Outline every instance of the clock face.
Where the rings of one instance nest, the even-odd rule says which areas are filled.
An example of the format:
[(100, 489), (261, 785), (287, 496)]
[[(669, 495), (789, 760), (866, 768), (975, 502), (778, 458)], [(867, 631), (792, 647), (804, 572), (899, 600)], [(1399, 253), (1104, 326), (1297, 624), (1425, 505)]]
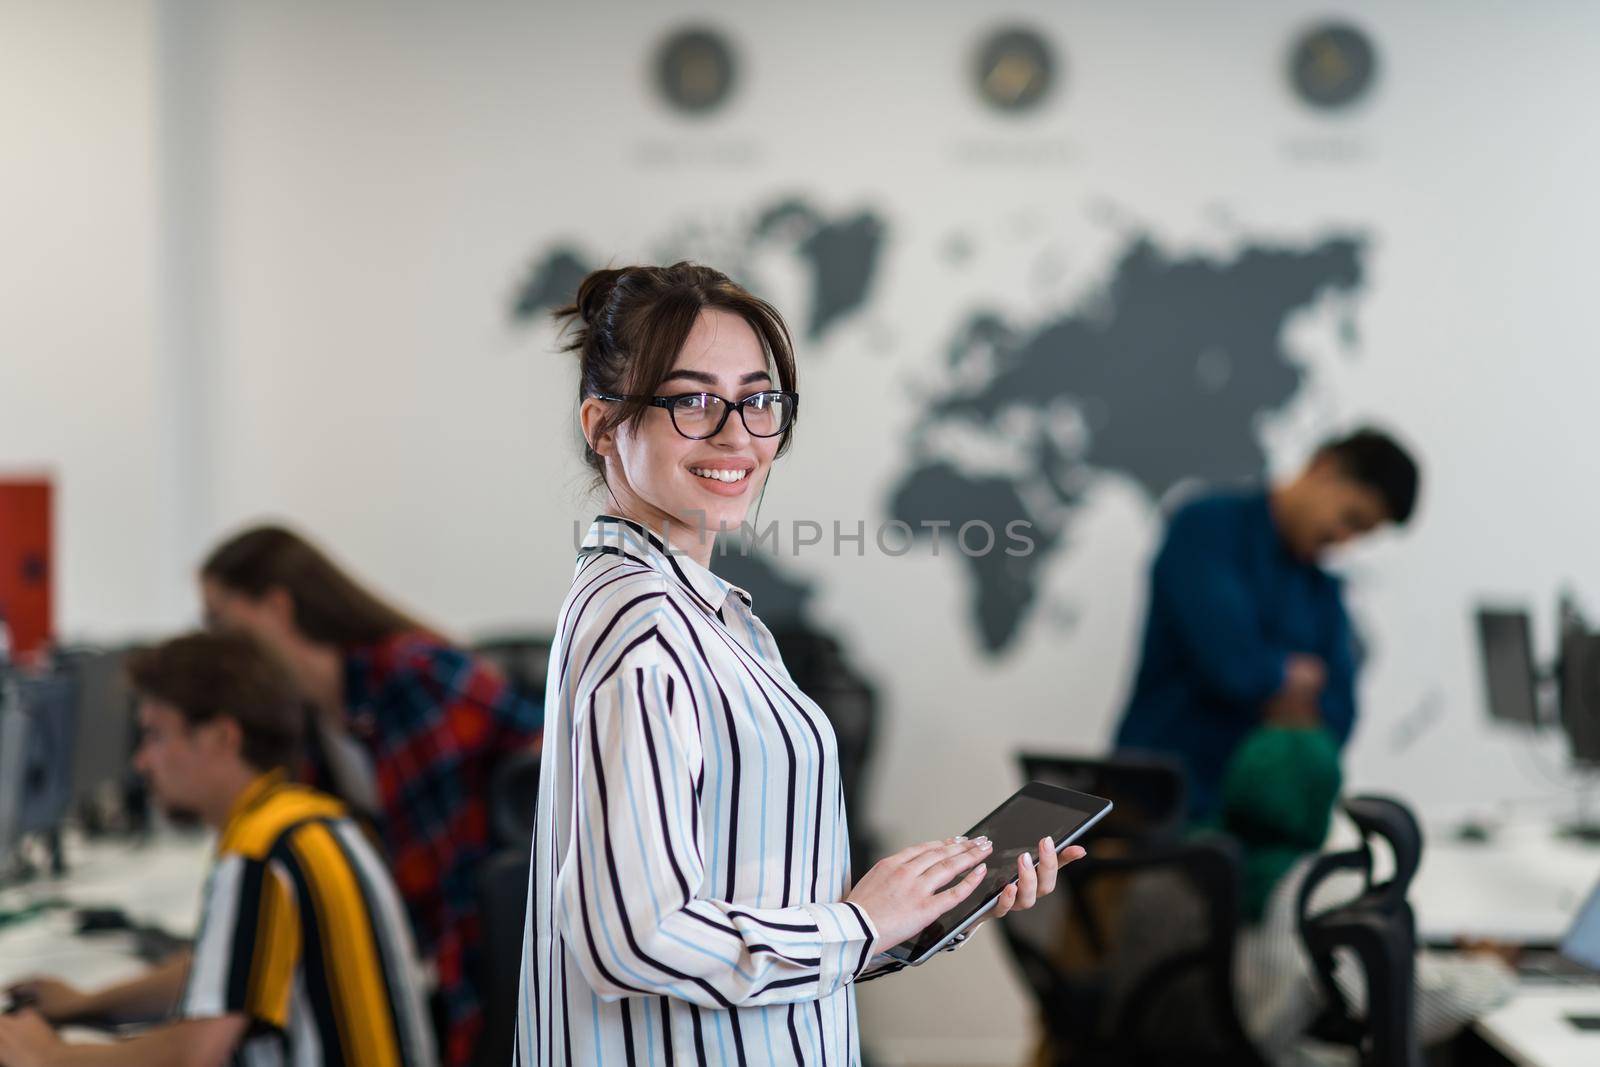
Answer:
[(1035, 31), (1019, 28), (1007, 28), (994, 33), (984, 40), (977, 51), (974, 75), (978, 93), (985, 102), (997, 110), (1014, 113), (1025, 112), (1039, 105), (1052, 88), (1056, 77), (1054, 56), (1048, 42)]
[(709, 29), (692, 28), (673, 32), (658, 48), (655, 59), (655, 80), (659, 92), (673, 107), (685, 113), (698, 115), (709, 113), (727, 101), (734, 87), (736, 72), (733, 50), (723, 36)]
[(1360, 30), (1350, 24), (1330, 23), (1312, 28), (1297, 41), (1290, 56), (1289, 67), (1290, 80), (1301, 99), (1314, 107), (1330, 110), (1347, 107), (1364, 97), (1371, 87), (1376, 73), (1377, 59), (1371, 40)]

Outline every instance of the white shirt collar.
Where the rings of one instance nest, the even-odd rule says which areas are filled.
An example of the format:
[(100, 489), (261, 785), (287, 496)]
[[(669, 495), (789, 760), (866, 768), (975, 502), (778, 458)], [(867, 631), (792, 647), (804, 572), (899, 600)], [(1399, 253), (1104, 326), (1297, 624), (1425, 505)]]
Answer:
[(637, 560), (687, 588), (714, 613), (720, 611), (730, 593), (736, 593), (748, 607), (753, 603), (748, 592), (722, 579), (688, 555), (670, 546), (662, 537), (635, 521), (603, 514), (596, 517), (583, 542), (582, 551), (586, 554), (596, 551), (610, 551)]

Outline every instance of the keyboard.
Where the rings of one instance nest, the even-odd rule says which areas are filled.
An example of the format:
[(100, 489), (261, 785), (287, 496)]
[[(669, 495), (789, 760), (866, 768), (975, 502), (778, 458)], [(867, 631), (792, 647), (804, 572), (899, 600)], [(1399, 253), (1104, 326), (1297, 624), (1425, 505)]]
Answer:
[(1517, 974), (1522, 980), (1545, 984), (1600, 985), (1600, 973), (1573, 961), (1557, 952), (1530, 952), (1524, 954), (1517, 964)]

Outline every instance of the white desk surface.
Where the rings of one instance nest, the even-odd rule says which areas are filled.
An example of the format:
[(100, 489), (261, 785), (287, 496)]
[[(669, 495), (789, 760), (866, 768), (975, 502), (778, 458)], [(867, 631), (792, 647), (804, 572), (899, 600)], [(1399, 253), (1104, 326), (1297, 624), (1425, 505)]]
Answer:
[(1477, 1021), (1476, 1030), (1489, 1044), (1519, 1067), (1593, 1067), (1600, 1062), (1600, 1032), (1576, 1029), (1566, 1018), (1570, 1015), (1600, 1016), (1600, 986), (1579, 987), (1524, 984), (1514, 998), (1502, 1008)]
[(17, 910), (37, 902), (64, 900), (71, 908), (52, 909), (0, 928), (0, 987), (37, 973), (56, 975), (83, 987), (94, 988), (138, 974), (144, 966), (133, 953), (133, 938), (125, 932), (78, 936), (71, 907), (113, 907), (123, 909), (135, 923), (152, 924), (178, 936), (192, 936), (197, 921), (200, 895), (210, 856), (210, 836), (162, 835), (145, 845), (69, 839), (67, 846), (68, 875), (61, 879), (43, 878), (0, 889), (0, 910)]
[(1553, 944), (1559, 941), (1582, 903), (1600, 881), (1600, 847), (1558, 837), (1550, 821), (1507, 822), (1492, 828), (1485, 842), (1462, 841), (1451, 825), (1427, 825), (1421, 864), (1409, 894), (1417, 918), (1419, 938), (1429, 942), (1449, 941), (1457, 937), (1486, 938), (1521, 944)]
[[(1485, 938), (1520, 944), (1554, 944), (1560, 941), (1580, 907), (1600, 881), (1600, 847), (1557, 836), (1554, 819), (1521, 819), (1490, 824), (1484, 842), (1462, 840), (1458, 822), (1425, 820), (1423, 856), (1409, 896), (1417, 917), (1419, 938), (1431, 942), (1448, 942), (1458, 938)], [(1600, 986), (1565, 986), (1542, 983), (1524, 983), (1510, 1002), (1475, 1023), (1477, 1034), (1518, 1067), (1594, 1067), (1600, 1063), (1600, 1032), (1579, 1030), (1567, 1021), (1567, 1015), (1600, 1015)]]

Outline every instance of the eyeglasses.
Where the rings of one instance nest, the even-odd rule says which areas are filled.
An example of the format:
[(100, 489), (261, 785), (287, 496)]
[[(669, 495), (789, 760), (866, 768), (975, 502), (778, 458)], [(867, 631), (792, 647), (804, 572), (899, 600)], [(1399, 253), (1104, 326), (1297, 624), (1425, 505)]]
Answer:
[[(775, 437), (790, 429), (797, 415), (798, 393), (786, 390), (771, 390), (754, 393), (737, 402), (730, 401), (716, 394), (703, 392), (648, 398), (650, 406), (666, 408), (679, 435), (692, 440), (703, 440), (716, 436), (723, 428), (731, 411), (737, 409), (748, 434), (761, 438)], [(642, 401), (647, 398), (595, 393), (597, 399), (613, 402)]]

